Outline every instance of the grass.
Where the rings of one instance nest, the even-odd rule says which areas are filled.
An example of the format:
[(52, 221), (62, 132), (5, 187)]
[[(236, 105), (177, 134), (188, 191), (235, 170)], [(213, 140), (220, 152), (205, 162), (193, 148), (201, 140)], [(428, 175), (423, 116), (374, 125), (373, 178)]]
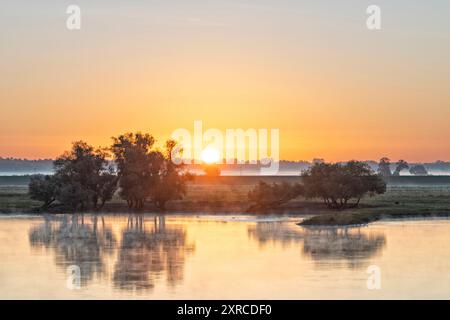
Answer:
[(41, 203), (30, 199), (27, 193), (28, 189), (27, 186), (0, 186), (0, 213), (30, 212), (34, 208), (41, 206)]
[[(384, 218), (427, 217), (450, 216), (450, 184), (430, 184), (403, 184), (389, 185), (386, 193), (372, 198), (363, 199), (359, 208), (349, 210), (335, 211), (327, 209), (321, 202), (314, 200), (297, 199), (277, 210), (269, 211), (273, 213), (287, 213), (297, 215), (307, 214), (315, 216), (305, 220), (300, 224), (309, 226), (313, 225), (326, 226), (364, 224)], [(247, 199), (247, 192), (260, 180), (235, 177), (224, 177), (226, 178), (199, 179), (188, 186), (186, 197), (182, 200), (170, 202), (168, 206), (168, 211), (179, 212), (211, 213), (218, 212), (223, 213), (230, 212), (234, 213), (245, 212), (250, 205)], [(36, 208), (40, 207), (41, 203), (30, 199), (27, 193), (27, 185), (22, 183), (17, 185), (0, 185), (0, 213), (23, 213), (36, 212)], [(105, 211), (112, 212), (123, 212), (127, 210), (126, 203), (116, 195), (113, 200), (105, 207)]]
[[(222, 183), (218, 183), (214, 181), (201, 181), (201, 182), (188, 185), (187, 192), (183, 200), (170, 202), (167, 206), (169, 210), (181, 212), (185, 211), (190, 212), (241, 212), (246, 210), (248, 206), (247, 197), (247, 193), (254, 186), (250, 184)], [(28, 195), (28, 187), (25, 183), (15, 185), (0, 185), (0, 213), (33, 213), (38, 211), (42, 204), (41, 202), (31, 200)], [(106, 204), (105, 211), (110, 212), (123, 212), (128, 210), (126, 203), (116, 194), (111, 201)], [(156, 210), (149, 206), (148, 210)]]
[(299, 225), (306, 226), (336, 226), (359, 225), (366, 224), (380, 219), (381, 218), (378, 214), (356, 213), (348, 213), (344, 212), (337, 214), (327, 214), (314, 216), (303, 221), (299, 223)]
[(435, 217), (450, 216), (450, 185), (433, 185), (419, 186), (389, 186), (386, 193), (372, 198), (364, 199), (361, 204), (360, 208), (351, 209), (323, 215), (318, 215), (305, 220), (300, 225), (315, 225), (324, 226), (364, 224), (385, 218), (429, 217)]

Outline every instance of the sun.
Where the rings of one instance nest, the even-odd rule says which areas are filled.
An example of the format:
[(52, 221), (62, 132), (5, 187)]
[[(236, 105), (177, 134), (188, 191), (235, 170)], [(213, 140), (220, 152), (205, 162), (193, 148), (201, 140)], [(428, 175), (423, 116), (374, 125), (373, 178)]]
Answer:
[(220, 159), (219, 160), (220, 156), (219, 153), (216, 149), (209, 147), (208, 147), (204, 149), (201, 154), (201, 160), (206, 163), (208, 164), (217, 163)]

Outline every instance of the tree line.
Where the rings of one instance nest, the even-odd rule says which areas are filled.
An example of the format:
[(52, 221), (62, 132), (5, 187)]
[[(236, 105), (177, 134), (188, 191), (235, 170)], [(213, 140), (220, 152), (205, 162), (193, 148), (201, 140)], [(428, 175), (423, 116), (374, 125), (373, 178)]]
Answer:
[(399, 160), (396, 164), (395, 170), (392, 173), (390, 159), (386, 157), (380, 158), (378, 169), (378, 173), (385, 177), (396, 176), (400, 176), (401, 171), (409, 169), (410, 175), (416, 175), (423, 176), (428, 175), (428, 172), (424, 165), (418, 164), (410, 166), (405, 160)]
[[(113, 142), (109, 148), (95, 148), (83, 141), (74, 142), (70, 151), (66, 151), (53, 162), (55, 173), (51, 175), (37, 175), (32, 177), (29, 184), (29, 193), (31, 198), (43, 202), (46, 209), (55, 202), (69, 209), (76, 210), (84, 210), (89, 209), (100, 210), (106, 202), (111, 200), (117, 190), (120, 197), (126, 201), (130, 209), (142, 209), (146, 201), (151, 201), (157, 208), (165, 209), (167, 201), (181, 199), (185, 193), (187, 181), (193, 178), (190, 174), (184, 171), (182, 165), (173, 164), (171, 157), (172, 151), (176, 146), (176, 142), (172, 140), (167, 141), (162, 151), (155, 148), (156, 141), (152, 135), (139, 133), (128, 133), (112, 138)], [(108, 161), (112, 157), (113, 161)]]

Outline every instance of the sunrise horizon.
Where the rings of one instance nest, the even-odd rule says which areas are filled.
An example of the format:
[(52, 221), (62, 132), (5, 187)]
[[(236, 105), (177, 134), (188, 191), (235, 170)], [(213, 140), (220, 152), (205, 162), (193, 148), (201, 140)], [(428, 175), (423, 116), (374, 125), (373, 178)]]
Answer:
[[(383, 157), (387, 157), (394, 161), (402, 159), (415, 163), (430, 163), (440, 161), (450, 161), (450, 155), (446, 155), (445, 150), (441, 149), (437, 150), (432, 146), (426, 148), (419, 152), (415, 149), (404, 153), (399, 153), (396, 147), (386, 148), (386, 151), (372, 150), (365, 152), (350, 152), (343, 150), (337, 154), (333, 154), (329, 152), (317, 153), (313, 153), (315, 151), (290, 148), (283, 148), (284, 144), (281, 130), (280, 139), (280, 161), (292, 161), (296, 162), (303, 161), (307, 161), (311, 162), (315, 159), (322, 159), (333, 162), (343, 162), (351, 160), (368, 161), (377, 161)], [(78, 137), (63, 139), (57, 139), (61, 141), (58, 145), (40, 145), (39, 140), (33, 140), (32, 144), (19, 146), (20, 149), (24, 149), (26, 151), (3, 151), (9, 149), (7, 144), (2, 144), (0, 152), (0, 158), (9, 158), (33, 160), (55, 159), (66, 151), (70, 149), (72, 144), (76, 141), (84, 141), (96, 147), (100, 147), (107, 148), (111, 145), (113, 134), (108, 138), (91, 137), (82, 135)], [(162, 149), (166, 140), (170, 140), (172, 135), (168, 134), (161, 137), (155, 136), (155, 149)], [(126, 130), (120, 133), (133, 132), (139, 132), (152, 134), (152, 131), (140, 130)], [(204, 141), (204, 148), (208, 148), (208, 143)], [(16, 143), (15, 143), (12, 149), (18, 148)], [(242, 160), (249, 161), (248, 157)], [(233, 130), (242, 128), (233, 128)]]
[(244, 5), (234, 1), (218, 0), (206, 5), (201, 0), (193, 0), (187, 6), (183, 2), (108, 6), (82, 1), (86, 14), (80, 29), (71, 30), (65, 23), (65, 8), (44, 0), (39, 4), (7, 3), (4, 11), (9, 15), (0, 20), (0, 33), (8, 45), (0, 53), (2, 118), (7, 119), (0, 128), (0, 155), (4, 157), (37, 158), (55, 158), (70, 147), (71, 141), (84, 140), (93, 145), (109, 145), (111, 136), (127, 132), (149, 132), (162, 143), (178, 128), (191, 129), (195, 120), (202, 120), (205, 127), (218, 129), (279, 128), (279, 159), (293, 160), (320, 157), (332, 161), (378, 159), (384, 156), (418, 162), (450, 159), (450, 129), (448, 125), (450, 98), (448, 87), (450, 60), (444, 58), (450, 50), (450, 42), (444, 27), (450, 27), (445, 15), (446, 2), (437, 1), (433, 10), (415, 0), (406, 15), (401, 4), (382, 2), (388, 13), (380, 30), (371, 30), (366, 26), (367, 4), (354, 1), (350, 3), (300, 4), (293, 1), (278, 3), (249, 1)]

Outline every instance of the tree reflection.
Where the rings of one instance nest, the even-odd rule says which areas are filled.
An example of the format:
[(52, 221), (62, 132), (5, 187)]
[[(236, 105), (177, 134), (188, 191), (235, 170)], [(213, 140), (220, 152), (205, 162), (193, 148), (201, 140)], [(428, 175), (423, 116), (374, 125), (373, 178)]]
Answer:
[[(80, 267), (81, 275), (81, 285), (86, 286), (88, 282), (96, 276), (103, 277), (108, 276), (108, 280), (112, 282), (117, 289), (138, 291), (152, 289), (155, 285), (155, 280), (165, 277), (166, 282), (169, 287), (174, 287), (184, 278), (184, 265), (188, 254), (194, 250), (194, 246), (187, 243), (186, 234), (184, 227), (171, 225), (166, 226), (165, 216), (151, 218), (140, 215), (132, 215), (128, 216), (126, 225), (120, 233), (120, 241), (116, 240), (111, 228), (106, 226), (103, 216), (64, 215), (55, 217), (49, 216), (44, 217), (44, 222), (31, 228), (29, 232), (29, 241), (32, 248), (37, 249), (43, 248), (55, 251), (55, 265), (65, 269), (72, 264)], [(106, 255), (113, 257), (117, 256), (112, 273), (108, 272)]]
[(128, 217), (127, 227), (122, 233), (122, 240), (120, 245), (118, 258), (115, 268), (113, 279), (114, 285), (121, 289), (139, 291), (152, 289), (155, 285), (155, 281), (165, 274), (167, 284), (172, 287), (176, 286), (179, 282), (183, 280), (185, 262), (187, 255), (194, 250), (194, 246), (186, 243), (186, 231), (182, 228), (173, 226), (167, 227), (164, 216), (154, 217), (152, 223), (146, 225), (144, 222), (144, 217), (140, 215)]
[(381, 233), (374, 233), (366, 232), (360, 228), (338, 228), (316, 229), (308, 229), (284, 222), (261, 222), (248, 228), (248, 236), (257, 240), (262, 248), (270, 244), (280, 244), (284, 246), (295, 244), (303, 244), (302, 253), (311, 257), (315, 262), (338, 263), (343, 261), (348, 263), (350, 267), (360, 267), (363, 261), (379, 253), (386, 243), (385, 235)]
[(273, 243), (280, 244), (284, 247), (289, 245), (293, 243), (298, 243), (303, 242), (303, 233), (297, 226), (278, 221), (276, 222), (259, 222), (254, 225), (249, 226), (247, 230), (248, 232), (248, 236), (257, 240), (258, 243), (262, 248)]
[(57, 218), (46, 216), (43, 223), (30, 229), (29, 234), (29, 240), (32, 248), (52, 248), (55, 252), (55, 261), (56, 265), (64, 269), (71, 265), (76, 265), (80, 268), (81, 274), (81, 285), (84, 286), (95, 276), (101, 276), (105, 271), (105, 266), (103, 256), (106, 253), (110, 253), (116, 241), (110, 228), (106, 227), (104, 221), (104, 217), (99, 217), (93, 216), (86, 221), (83, 215), (64, 216)]
[(362, 232), (360, 228), (353, 229), (345, 228), (333, 228), (321, 230), (310, 230), (306, 232), (303, 248), (304, 253), (310, 255), (314, 260), (319, 262), (327, 260), (335, 261), (344, 260), (348, 262), (350, 267), (360, 267), (363, 261), (370, 258), (379, 253), (386, 243), (386, 239), (384, 234), (376, 233), (368, 233)]

